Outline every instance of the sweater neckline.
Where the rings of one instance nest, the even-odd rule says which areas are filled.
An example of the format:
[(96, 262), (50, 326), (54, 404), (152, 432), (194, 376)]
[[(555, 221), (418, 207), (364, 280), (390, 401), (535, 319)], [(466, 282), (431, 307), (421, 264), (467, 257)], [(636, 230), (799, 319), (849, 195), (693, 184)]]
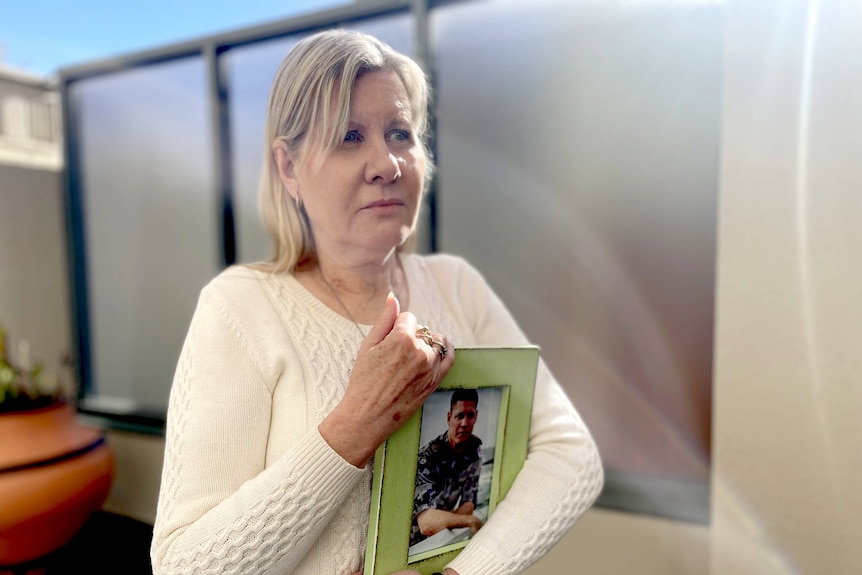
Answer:
[[(331, 321), (336, 322), (346, 328), (354, 329), (355, 324), (366, 336), (373, 325), (353, 321), (329, 307), (298, 281), (292, 273), (281, 274), (282, 279), (294, 294), (297, 299), (314, 311)], [(421, 288), (421, 281), (417, 281), (419, 272), (418, 265), (418, 257), (414, 254), (399, 254), (404, 271), (405, 279), (410, 297), (410, 309), (401, 311), (410, 311), (421, 317), (419, 313), (425, 309), (425, 292)]]

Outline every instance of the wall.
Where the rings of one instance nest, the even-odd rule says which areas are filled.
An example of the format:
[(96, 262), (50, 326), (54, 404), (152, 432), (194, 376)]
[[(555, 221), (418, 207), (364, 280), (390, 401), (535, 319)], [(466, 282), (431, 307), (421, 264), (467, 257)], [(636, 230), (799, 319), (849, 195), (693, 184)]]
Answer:
[(115, 456), (115, 475), (111, 490), (104, 506), (106, 510), (137, 519), (150, 524), (154, 523), (165, 443), (163, 437), (111, 430), (108, 434), (108, 442)]
[(845, 574), (862, 572), (862, 492), (859, 488), (862, 470), (862, 307), (856, 302), (862, 294), (862, 197), (859, 187), (862, 176), (862, 6), (857, 2), (751, 2), (737, 0), (727, 3), (722, 174), (720, 207), (715, 372), (712, 561), (712, 574)]
[(70, 312), (61, 172), (62, 164), (60, 128), (57, 95), (53, 81), (10, 68), (0, 63), (0, 323), (6, 328), (10, 352), (15, 359), (20, 340), (29, 341), (31, 361), (43, 363), (48, 371), (57, 374), (61, 368), (61, 356), (70, 352)]
[(571, 575), (575, 574), (602, 575), (701, 575), (708, 572), (710, 545), (709, 527), (654, 518), (649, 516), (617, 512), (595, 508), (587, 512), (569, 533), (544, 557), (527, 571), (525, 575)]
[(43, 362), (47, 370), (57, 373), (60, 368), (60, 356), (71, 349), (70, 307), (66, 256), (65, 229), (60, 174), (55, 171), (37, 170), (0, 163), (0, 321), (6, 328), (9, 340), (10, 353), (15, 353), (19, 340), (26, 339), (30, 344), (31, 359)]

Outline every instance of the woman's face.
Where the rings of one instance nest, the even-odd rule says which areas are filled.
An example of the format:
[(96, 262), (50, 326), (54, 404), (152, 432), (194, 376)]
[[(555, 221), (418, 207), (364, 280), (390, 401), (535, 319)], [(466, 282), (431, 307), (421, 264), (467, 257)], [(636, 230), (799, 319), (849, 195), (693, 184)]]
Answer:
[(414, 121), (406, 91), (400, 78), (393, 72), (379, 71), (364, 74), (357, 79), (352, 92), (347, 132), (338, 148), (322, 156), (312, 155), (295, 165), (295, 189), (305, 206), (319, 257), (378, 257), (389, 253), (409, 236), (415, 226), (422, 189), (426, 158), (423, 149), (414, 132)]

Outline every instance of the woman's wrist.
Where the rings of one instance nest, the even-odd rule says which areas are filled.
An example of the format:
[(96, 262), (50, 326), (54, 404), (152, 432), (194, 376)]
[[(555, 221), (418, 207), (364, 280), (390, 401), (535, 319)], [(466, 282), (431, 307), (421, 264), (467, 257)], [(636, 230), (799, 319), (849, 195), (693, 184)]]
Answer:
[(358, 468), (364, 467), (376, 451), (376, 447), (372, 448), (365, 437), (347, 424), (333, 412), (318, 425), (318, 430), (324, 440), (333, 450), (349, 463)]

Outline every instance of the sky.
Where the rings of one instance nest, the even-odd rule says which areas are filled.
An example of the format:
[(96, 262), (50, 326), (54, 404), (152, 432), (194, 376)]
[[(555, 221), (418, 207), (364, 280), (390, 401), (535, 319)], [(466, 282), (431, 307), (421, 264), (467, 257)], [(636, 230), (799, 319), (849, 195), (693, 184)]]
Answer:
[(0, 63), (38, 75), (50, 75), (62, 68), (158, 47), (219, 33), (232, 31), (346, 3), (351, 0), (144, 0), (137, 2), (109, 0), (0, 0)]

